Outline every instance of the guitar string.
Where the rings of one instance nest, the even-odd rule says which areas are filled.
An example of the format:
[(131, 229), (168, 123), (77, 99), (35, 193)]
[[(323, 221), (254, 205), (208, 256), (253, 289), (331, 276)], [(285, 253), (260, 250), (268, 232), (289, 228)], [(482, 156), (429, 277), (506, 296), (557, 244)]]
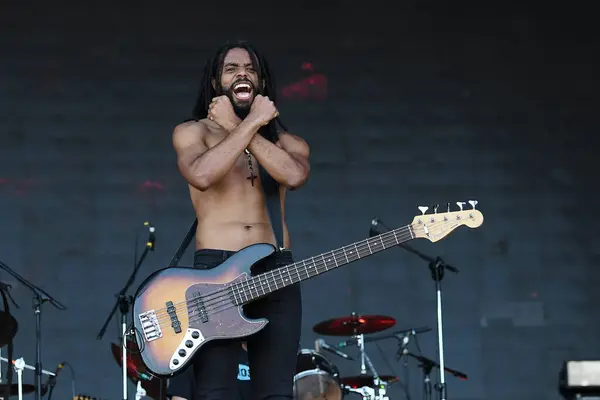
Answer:
[[(220, 294), (216, 297), (213, 297), (204, 304), (205, 316), (213, 315), (231, 307), (239, 306), (231, 301), (232, 294), (235, 300), (239, 299), (242, 300), (242, 294), (246, 295), (246, 301), (250, 302), (250, 296), (247, 295), (247, 292), (259, 294), (258, 290), (255, 289), (258, 285), (254, 285), (254, 289), (249, 286), (247, 280), (207, 294), (208, 295), (200, 296), (178, 303), (180, 305), (187, 302), (188, 310), (188, 319), (192, 320), (192, 317), (197, 317), (198, 312), (194, 311), (190, 313), (189, 308), (195, 304), (192, 303), (198, 303), (211, 295)], [(411, 237), (410, 232), (399, 235), (393, 235), (396, 230), (381, 234), (379, 239), (375, 240), (372, 238), (361, 241), (354, 244), (358, 251), (366, 250), (370, 243), (379, 245), (381, 241), (389, 243), (384, 244), (386, 250), (390, 246), (394, 246), (398, 244), (398, 239), (402, 242)], [(325, 255), (331, 256), (335, 251), (329, 251), (309, 259), (297, 263), (289, 264), (284, 267), (292, 267), (293, 264), (297, 274), (299, 266), (307, 269), (306, 261), (309, 261), (310, 269), (315, 269), (319, 272), (335, 268), (326, 268), (327, 263), (322, 260)], [(275, 282), (279, 279), (273, 274), (281, 272), (277, 269), (258, 276), (262, 276), (270, 273), (272, 279), (270, 282), (268, 277), (265, 278), (264, 283), (261, 278), (257, 281), (263, 289), (271, 282)], [(158, 319), (159, 323), (171, 321), (167, 313), (163, 313)], [(427, 226), (432, 229), (438, 224), (446, 224), (450, 221), (435, 222)], [(425, 232), (424, 228), (420, 227), (416, 230), (413, 227), (413, 231), (421, 231)], [(283, 275), (280, 274), (279, 282), (284, 283)], [(231, 289), (237, 286), (238, 291), (235, 294)], [(223, 305), (228, 306), (223, 309), (215, 310)], [(351, 260), (355, 261), (366, 256), (362, 256)], [(239, 286), (245, 286), (244, 290), (239, 290)], [(322, 259), (318, 261), (314, 260), (319, 257)], [(390, 237), (394, 237), (392, 241), (389, 241)], [(320, 269), (325, 265), (325, 270)], [(398, 229), (409, 228), (407, 226)], [(353, 245), (343, 247), (346, 248)], [(313, 260), (311, 264), (309, 260)], [(277, 283), (273, 284), (277, 287)], [(257, 300), (253, 298), (251, 301)], [(341, 248), (336, 251), (341, 251)]]
[[(235, 300), (239, 299), (243, 301), (242, 295), (248, 300), (253, 292), (258, 293), (258, 289), (252, 289), (249, 283), (250, 279), (237, 283), (204, 295), (194, 297), (190, 299), (174, 304), (176, 311), (184, 304), (187, 306), (188, 317), (195, 314), (190, 312), (189, 308), (203, 302), (205, 311), (208, 312), (210, 307), (227, 300), (231, 300), (232, 294)], [(255, 281), (254, 288), (259, 287), (262, 289), (267, 288), (269, 283), (276, 281), (275, 274), (279, 273), (281, 268), (288, 268), (295, 269), (296, 277), (299, 272), (299, 268), (312, 269), (318, 270), (327, 264), (322, 260), (326, 256), (331, 257), (332, 253), (339, 252), (343, 252), (342, 248), (335, 250), (326, 252), (306, 260), (290, 264), (254, 277)], [(398, 230), (393, 230), (380, 235), (379, 238), (369, 238), (344, 247), (344, 249), (353, 246), (352, 251), (356, 253), (362, 253), (363, 250), (370, 251), (370, 243), (373, 247), (380, 246), (382, 241), (385, 243), (384, 247), (395, 245), (399, 242), (403, 242), (413, 237), (410, 230), (408, 232), (400, 234), (393, 234)], [(155, 312), (158, 323), (170, 322), (170, 317), (166, 311), (166, 307)], [(343, 256), (355, 261), (365, 257), (367, 255), (357, 257), (347, 253)], [(408, 225), (398, 229), (408, 229)], [(265, 276), (270, 274), (270, 278)], [(334, 267), (328, 269), (334, 269)]]
[[(234, 284), (222, 289), (178, 303), (177, 306), (187, 302), (189, 321), (196, 317), (199, 313), (195, 310), (190, 312), (189, 308), (202, 300), (204, 304), (205, 315), (210, 316), (225, 309), (216, 309), (224, 305), (234, 307), (238, 306), (231, 301), (232, 294), (235, 302), (239, 299), (244, 302), (242, 296), (246, 297), (246, 301), (250, 300), (252, 293), (260, 294), (258, 290), (268, 288), (270, 292), (270, 283), (277, 287), (281, 284), (285, 284), (286, 279), (279, 269), (276, 269), (254, 278), (258, 278), (252, 288), (249, 284), (248, 280)], [(371, 238), (363, 240), (354, 244), (359, 252), (366, 249), (369, 245), (377, 246), (384, 242), (384, 250), (389, 246), (398, 244), (398, 238), (402, 242), (411, 237), (411, 232), (398, 235), (394, 235), (395, 230), (381, 234), (379, 238)], [(281, 268), (290, 267), (296, 270), (296, 275), (300, 272), (297, 268), (302, 267), (308, 271), (314, 269), (319, 273), (322, 271), (321, 267), (325, 266), (325, 270), (336, 268), (327, 268), (327, 263), (323, 259), (326, 255), (330, 258), (334, 253), (343, 251), (342, 248), (324, 253), (298, 263), (289, 264)], [(157, 319), (159, 323), (171, 321), (169, 315), (163, 311), (163, 313), (157, 312)], [(450, 221), (439, 221), (427, 226), (432, 229), (439, 224), (446, 224)], [(355, 261), (363, 257), (350, 256), (346, 253), (344, 256)], [(424, 227), (418, 226), (415, 230), (413, 225), (413, 231), (424, 231)], [(270, 277), (265, 277), (263, 282), (262, 276), (270, 273)], [(406, 226), (398, 229), (407, 228), (410, 226)], [(278, 272), (280, 277), (275, 277)], [(321, 260), (316, 261), (320, 256)], [(251, 292), (249, 297), (247, 292)], [(353, 245), (343, 247), (346, 248)]]
[[(226, 310), (238, 306), (232, 302), (228, 302), (224, 300), (220, 300), (222, 301), (212, 303), (211, 306), (213, 306), (210, 311), (205, 308), (205, 315), (210, 316), (222, 312)], [(318, 263), (314, 263), (314, 268), (312, 263), (310, 269), (316, 269), (318, 273), (324, 272), (335, 269), (335, 267), (331, 268), (327, 268), (327, 263), (320, 261)], [(190, 322), (197, 322), (200, 317), (195, 313), (188, 317)], [(398, 242), (394, 239), (388, 247), (388, 243), (384, 249), (397, 245)], [(358, 257), (352, 261), (356, 261), (365, 257)], [(404, 234), (409, 238), (411, 237), (410, 232), (408, 235)], [(401, 242), (405, 242), (404, 237)], [(401, 235), (397, 235), (399, 239)], [(282, 284), (285, 281), (281, 280)]]

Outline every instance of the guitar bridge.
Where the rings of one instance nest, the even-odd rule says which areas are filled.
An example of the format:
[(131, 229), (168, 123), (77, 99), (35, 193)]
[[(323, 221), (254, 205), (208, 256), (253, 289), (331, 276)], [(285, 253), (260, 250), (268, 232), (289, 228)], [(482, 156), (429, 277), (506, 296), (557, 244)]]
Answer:
[(142, 333), (146, 342), (150, 342), (154, 340), (158, 339), (162, 337), (162, 333), (158, 319), (154, 310), (150, 310), (138, 315), (140, 321), (142, 329)]

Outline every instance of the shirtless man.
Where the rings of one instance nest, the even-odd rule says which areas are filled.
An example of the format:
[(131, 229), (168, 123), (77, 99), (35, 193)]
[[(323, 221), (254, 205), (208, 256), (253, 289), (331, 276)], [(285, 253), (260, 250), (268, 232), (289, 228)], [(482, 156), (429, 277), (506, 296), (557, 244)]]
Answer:
[[(287, 189), (297, 189), (306, 182), (309, 172), (309, 147), (304, 140), (285, 131), (274, 102), (276, 91), (265, 59), (247, 42), (223, 45), (207, 64), (194, 111), (194, 120), (180, 124), (174, 129), (173, 140), (180, 172), (187, 181), (198, 220), (194, 266), (201, 268), (214, 268), (236, 251), (254, 243), (276, 243), (258, 173), (258, 162), (279, 185), (285, 249), (256, 266), (256, 272), (263, 272), (292, 263), (289, 234), (285, 222), (285, 197)], [(263, 330), (247, 339), (249, 368), (252, 372), (251, 386), (254, 399), (292, 399), (293, 386), (300, 335), (302, 307), (299, 285), (291, 285), (249, 305), (244, 309), (251, 318), (267, 317), (270, 322)], [(235, 400), (235, 371), (238, 360), (239, 342), (207, 345), (193, 363), (194, 373), (194, 400)]]

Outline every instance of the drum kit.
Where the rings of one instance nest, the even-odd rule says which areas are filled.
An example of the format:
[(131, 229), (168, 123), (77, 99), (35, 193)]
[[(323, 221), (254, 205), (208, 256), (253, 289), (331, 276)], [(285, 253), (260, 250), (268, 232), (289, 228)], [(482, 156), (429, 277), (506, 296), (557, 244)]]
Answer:
[[(431, 328), (427, 327), (397, 331), (389, 335), (366, 337), (365, 336), (392, 328), (396, 322), (394, 318), (382, 315), (358, 315), (354, 313), (348, 316), (326, 320), (314, 325), (313, 332), (319, 335), (339, 337), (350, 337), (335, 346), (329, 345), (321, 337), (315, 341), (315, 349), (301, 349), (298, 354), (297, 372), (294, 381), (294, 400), (340, 400), (351, 394), (355, 394), (361, 396), (363, 400), (390, 400), (387, 392), (388, 387), (399, 382), (398, 378), (392, 375), (379, 375), (375, 367), (365, 349), (365, 343), (391, 338), (395, 338), (401, 341), (400, 354), (411, 356), (418, 359), (422, 365), (427, 363), (434, 367), (440, 365), (424, 357), (414, 355), (407, 352), (407, 346), (411, 336), (431, 331)], [(322, 349), (347, 360), (354, 360), (350, 356), (342, 352), (340, 348), (357, 345), (360, 356), (360, 375), (341, 377), (337, 366), (333, 363), (323, 354)], [(458, 372), (444, 368), (452, 373)]]
[[(301, 349), (298, 354), (297, 373), (294, 379), (294, 400), (311, 400), (315, 399), (334, 400), (340, 400), (350, 393), (360, 394), (364, 400), (388, 400), (386, 393), (386, 388), (398, 380), (393, 376), (379, 376), (364, 348), (364, 335), (379, 332), (392, 327), (396, 322), (394, 318), (380, 315), (357, 315), (353, 312), (352, 315), (328, 320), (317, 323), (313, 328), (313, 332), (320, 335), (351, 338), (342, 343), (358, 345), (360, 353), (360, 367), (361, 375), (345, 377), (340, 377), (338, 368), (322, 353), (322, 349), (348, 360), (353, 359), (335, 347), (328, 344), (322, 339), (316, 339), (315, 344), (315, 349)], [(367, 375), (367, 366), (371, 373)]]
[(341, 377), (338, 368), (320, 350), (326, 350), (347, 360), (354, 360), (349, 356), (342, 352), (337, 347), (327, 344), (321, 337), (315, 341), (315, 349), (302, 349), (298, 354), (297, 374), (294, 378), (294, 400), (311, 400), (315, 399), (334, 400), (342, 400), (347, 394), (355, 393), (361, 396), (365, 400), (388, 400), (387, 387), (398, 381), (395, 376), (378, 374), (365, 349), (365, 335), (383, 331), (397, 324), (394, 318), (382, 315), (357, 315), (353, 312), (352, 315), (320, 322), (313, 327), (313, 332), (320, 335), (351, 338), (341, 343), (342, 346), (357, 345), (360, 353), (360, 375)]

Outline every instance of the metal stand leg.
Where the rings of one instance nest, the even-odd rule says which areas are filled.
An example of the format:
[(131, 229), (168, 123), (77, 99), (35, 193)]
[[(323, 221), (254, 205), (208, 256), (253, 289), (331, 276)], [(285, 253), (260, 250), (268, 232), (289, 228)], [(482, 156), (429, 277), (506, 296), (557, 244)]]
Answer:
[(23, 400), (22, 383), (22, 372), (25, 366), (25, 363), (23, 358), (18, 358), (20, 359), (15, 360), (14, 367), (17, 373), (18, 381), (18, 398), (19, 400)]

